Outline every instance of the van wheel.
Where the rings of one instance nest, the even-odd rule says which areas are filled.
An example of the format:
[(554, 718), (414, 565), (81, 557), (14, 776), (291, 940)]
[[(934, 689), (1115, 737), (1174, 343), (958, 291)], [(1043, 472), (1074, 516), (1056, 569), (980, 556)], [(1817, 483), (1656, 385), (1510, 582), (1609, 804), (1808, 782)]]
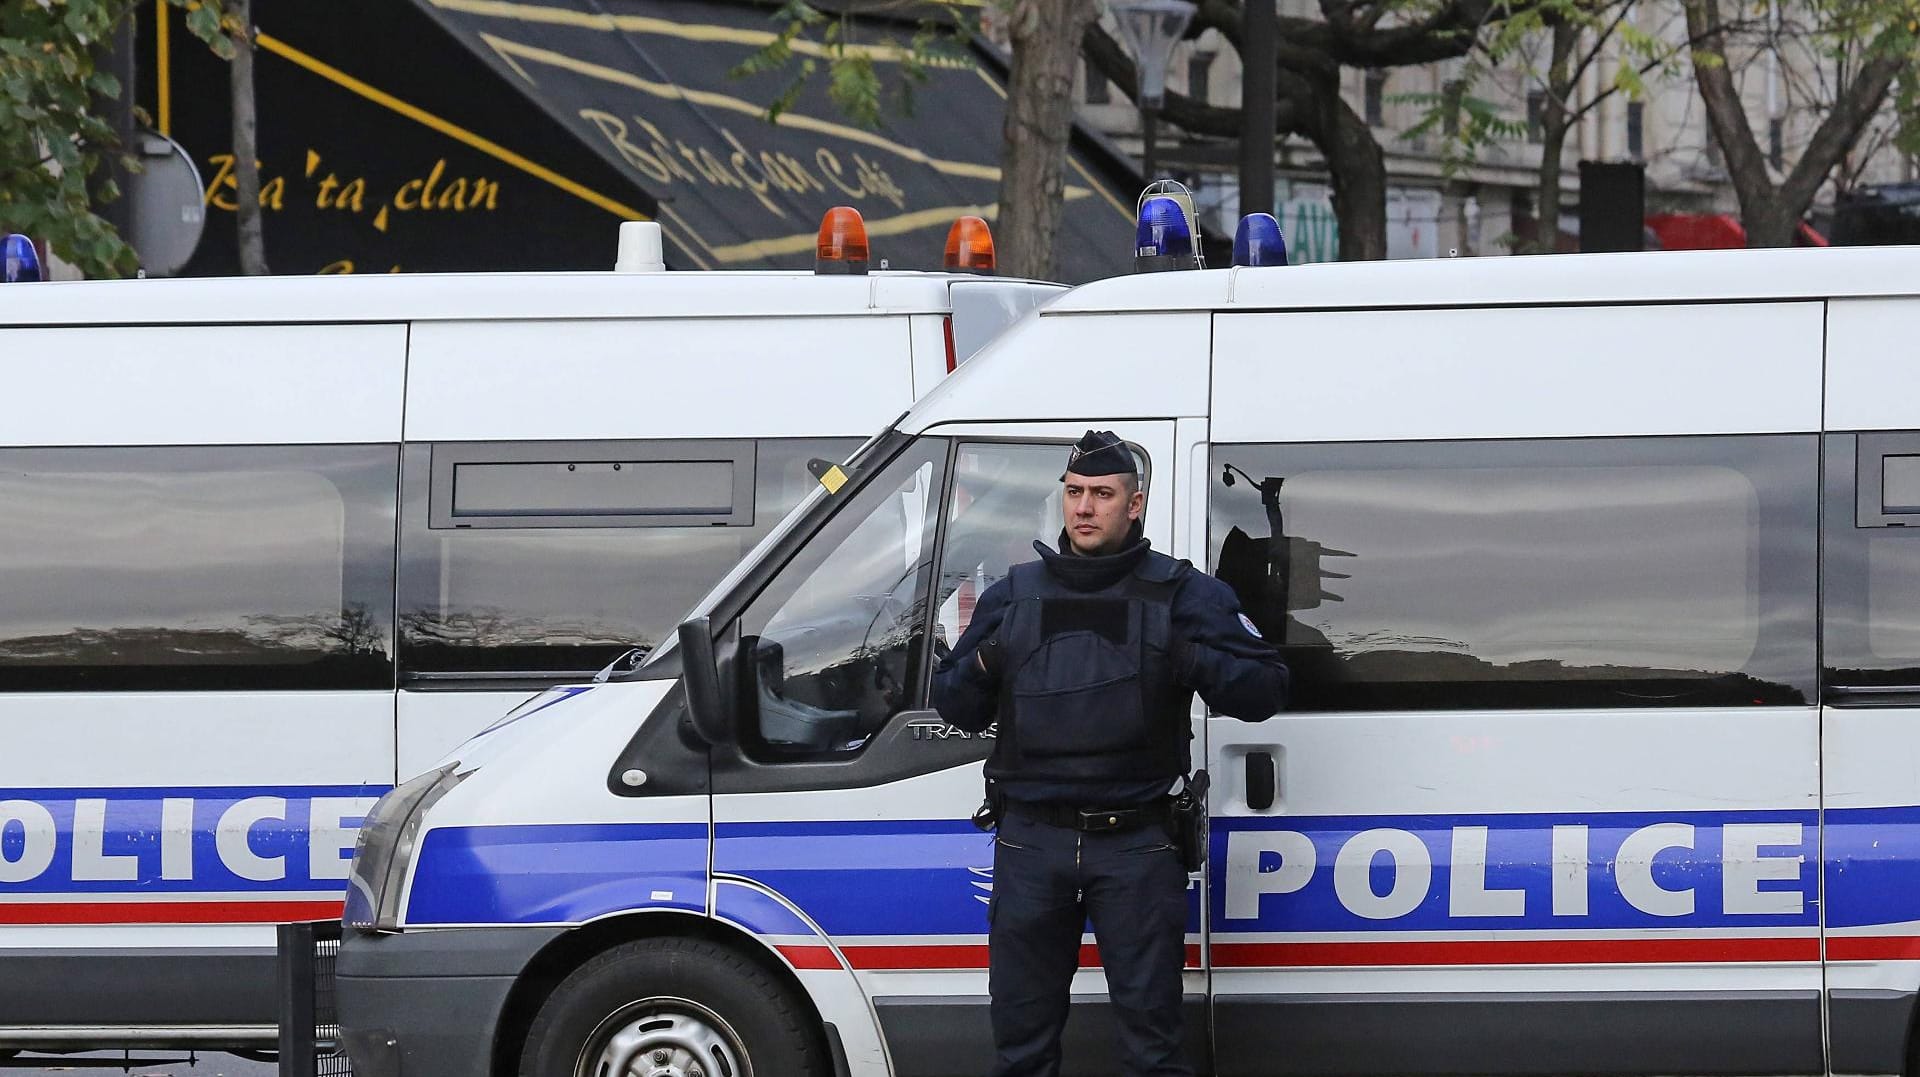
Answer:
[(520, 1064), (521, 1077), (798, 1077), (826, 1077), (825, 1060), (801, 1001), (769, 972), (727, 947), (699, 940), (658, 937), (624, 944), (597, 955), (562, 981), (542, 1006), (528, 1033)]

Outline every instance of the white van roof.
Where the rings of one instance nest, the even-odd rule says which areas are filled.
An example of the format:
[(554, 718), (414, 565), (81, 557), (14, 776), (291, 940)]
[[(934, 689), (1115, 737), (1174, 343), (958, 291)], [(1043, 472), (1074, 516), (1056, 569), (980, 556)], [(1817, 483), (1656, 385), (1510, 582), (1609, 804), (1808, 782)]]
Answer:
[(588, 272), (340, 275), (40, 282), (0, 286), (0, 327), (250, 323), (334, 323), (461, 320), (826, 316), (947, 312), (951, 282), (983, 278), (936, 273), (878, 272), (863, 276), (821, 275), (805, 272), (702, 272), (638, 273)]
[(1286, 267), (1158, 273), (1113, 278), (1083, 285), (1052, 302), (1042, 316), (1084, 313), (1258, 309), (1357, 309), (1464, 306), (1712, 301), (1920, 295), (1920, 247), (1863, 247), (1694, 251), (1329, 263)]

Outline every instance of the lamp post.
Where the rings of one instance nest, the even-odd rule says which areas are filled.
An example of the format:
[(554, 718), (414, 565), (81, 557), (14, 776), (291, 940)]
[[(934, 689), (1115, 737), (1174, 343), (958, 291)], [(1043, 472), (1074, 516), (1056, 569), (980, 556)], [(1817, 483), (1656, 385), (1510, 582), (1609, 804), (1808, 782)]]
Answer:
[(1138, 85), (1138, 102), (1142, 117), (1143, 147), (1143, 172), (1147, 181), (1156, 180), (1155, 141), (1158, 112), (1164, 101), (1166, 72), (1174, 46), (1180, 39), (1197, 8), (1191, 0), (1109, 0), (1109, 9), (1118, 21), (1121, 34), (1136, 62)]

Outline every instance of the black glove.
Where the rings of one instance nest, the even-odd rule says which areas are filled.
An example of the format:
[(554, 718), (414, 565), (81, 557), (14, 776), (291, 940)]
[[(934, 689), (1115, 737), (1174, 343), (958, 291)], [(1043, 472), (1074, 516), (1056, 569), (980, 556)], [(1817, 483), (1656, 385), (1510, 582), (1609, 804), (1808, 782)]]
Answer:
[(1004, 671), (1004, 653), (996, 636), (992, 636), (981, 643), (976, 650), (977, 660), (981, 669), (991, 681), (998, 684)]

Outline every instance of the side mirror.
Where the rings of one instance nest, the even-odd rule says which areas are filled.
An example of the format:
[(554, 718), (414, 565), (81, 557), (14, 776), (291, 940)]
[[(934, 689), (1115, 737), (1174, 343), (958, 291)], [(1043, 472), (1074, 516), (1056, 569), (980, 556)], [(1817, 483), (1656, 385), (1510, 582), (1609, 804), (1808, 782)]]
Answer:
[(719, 671), (708, 617), (700, 616), (685, 621), (677, 628), (682, 660), (683, 689), (686, 697), (690, 721), (696, 734), (711, 747), (732, 741), (731, 717), (722, 692)]

